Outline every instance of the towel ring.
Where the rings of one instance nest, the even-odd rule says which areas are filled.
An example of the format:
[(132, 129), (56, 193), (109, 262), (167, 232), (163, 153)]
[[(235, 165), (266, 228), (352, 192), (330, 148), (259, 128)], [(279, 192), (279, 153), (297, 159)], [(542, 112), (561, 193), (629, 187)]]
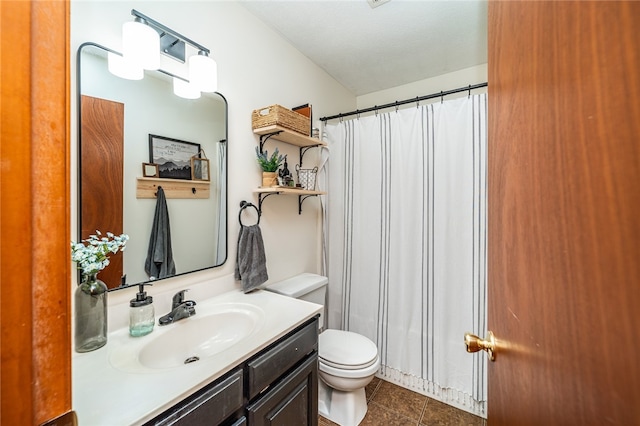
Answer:
[(244, 200), (240, 202), (240, 209), (238, 218), (241, 226), (245, 226), (242, 222), (241, 217), (243, 210), (249, 207), (253, 207), (256, 211), (258, 219), (256, 224), (257, 226), (260, 222), (260, 212), (257, 207), (253, 204)]

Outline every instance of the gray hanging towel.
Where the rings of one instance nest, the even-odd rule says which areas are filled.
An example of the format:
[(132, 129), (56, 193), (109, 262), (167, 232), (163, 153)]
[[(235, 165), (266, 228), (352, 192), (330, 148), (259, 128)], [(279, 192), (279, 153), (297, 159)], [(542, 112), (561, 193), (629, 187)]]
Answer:
[(235, 280), (241, 280), (243, 291), (247, 293), (253, 290), (268, 280), (266, 264), (266, 258), (263, 241), (259, 225), (255, 225), (247, 226), (241, 225), (238, 239), (238, 243), (235, 273)]
[(169, 217), (164, 190), (158, 186), (157, 195), (157, 201), (149, 243), (147, 257), (145, 263), (145, 272), (149, 275), (150, 279), (156, 279), (163, 278), (175, 275), (176, 269), (172, 253)]

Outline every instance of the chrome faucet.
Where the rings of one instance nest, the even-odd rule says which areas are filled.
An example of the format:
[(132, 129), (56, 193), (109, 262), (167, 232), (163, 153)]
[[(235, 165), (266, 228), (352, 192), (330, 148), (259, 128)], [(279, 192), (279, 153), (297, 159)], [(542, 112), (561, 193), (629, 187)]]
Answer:
[(184, 293), (189, 290), (184, 289), (173, 295), (172, 308), (171, 312), (161, 317), (158, 322), (160, 326), (167, 325), (182, 319), (187, 318), (196, 314), (195, 308), (196, 302), (192, 300), (184, 301)]

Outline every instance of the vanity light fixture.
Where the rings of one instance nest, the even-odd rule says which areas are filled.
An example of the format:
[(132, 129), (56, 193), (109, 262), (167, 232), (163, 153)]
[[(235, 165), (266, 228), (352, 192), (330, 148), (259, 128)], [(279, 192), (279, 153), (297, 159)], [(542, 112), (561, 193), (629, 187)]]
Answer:
[[(113, 53), (109, 55), (109, 70), (119, 77), (131, 79), (141, 79), (142, 69), (157, 70), (173, 77), (173, 91), (178, 96), (190, 99), (198, 99), (202, 92), (215, 92), (217, 88), (217, 64), (210, 56), (210, 50), (132, 8), (131, 13), (135, 18), (133, 22), (128, 22), (123, 25), (123, 57)], [(184, 74), (188, 79), (180, 77), (160, 69), (160, 53), (180, 63), (185, 64), (187, 47), (194, 52), (188, 59), (187, 68)]]
[(144, 69), (131, 63), (126, 61), (124, 57), (116, 53), (108, 52), (108, 70), (113, 74), (121, 78), (131, 80), (141, 80), (144, 75)]
[(217, 63), (210, 57), (206, 51), (200, 50), (197, 55), (194, 55), (189, 58), (189, 79), (191, 83), (198, 87), (200, 91), (207, 92), (215, 92), (217, 89)]
[(197, 86), (191, 82), (182, 79), (174, 76), (173, 79), (173, 90), (174, 94), (180, 97), (187, 99), (197, 99), (201, 97), (201, 92)]
[(157, 70), (160, 66), (160, 36), (156, 30), (147, 24), (146, 20), (137, 16), (134, 21), (124, 23), (122, 28), (123, 54), (125, 60), (137, 66), (147, 70)]

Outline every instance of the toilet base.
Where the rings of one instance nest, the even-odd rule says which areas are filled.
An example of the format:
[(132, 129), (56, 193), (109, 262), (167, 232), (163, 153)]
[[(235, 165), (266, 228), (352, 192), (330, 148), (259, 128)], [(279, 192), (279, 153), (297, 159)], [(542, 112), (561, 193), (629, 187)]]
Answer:
[(341, 426), (357, 426), (365, 417), (367, 410), (367, 405), (364, 386), (354, 391), (347, 392), (333, 389), (321, 380), (318, 380), (319, 389), (318, 398), (319, 396), (318, 410), (320, 415)]

